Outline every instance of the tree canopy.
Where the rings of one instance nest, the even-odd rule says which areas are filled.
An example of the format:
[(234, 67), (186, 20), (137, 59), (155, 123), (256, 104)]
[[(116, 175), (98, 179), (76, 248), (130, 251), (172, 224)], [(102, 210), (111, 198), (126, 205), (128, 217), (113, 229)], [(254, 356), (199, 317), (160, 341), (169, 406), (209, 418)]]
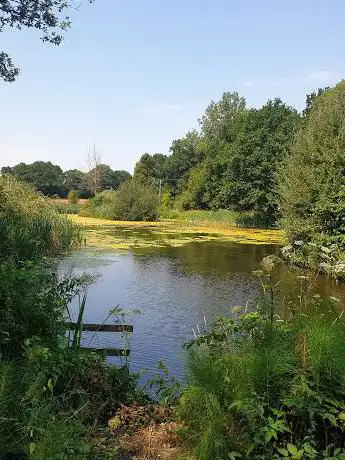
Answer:
[(341, 81), (335, 88), (321, 93), (313, 102), (304, 127), (298, 134), (291, 153), (287, 158), (279, 174), (279, 185), (283, 222), (292, 240), (302, 240), (310, 241), (317, 238), (344, 244), (345, 222), (345, 81)]
[[(86, 173), (76, 169), (70, 170), (63, 172), (60, 166), (52, 164), (51, 162), (37, 161), (31, 164), (20, 163), (12, 167), (3, 167), (1, 170), (2, 174), (12, 174), (22, 180), (35, 186), (37, 190), (48, 196), (58, 195), (59, 196), (66, 196), (70, 190), (75, 190), (80, 198), (88, 198), (94, 194), (93, 182), (92, 178), (95, 171), (92, 170)], [(107, 165), (101, 164), (97, 165), (98, 185), (98, 192), (104, 190), (116, 190), (122, 183), (131, 179), (130, 173), (122, 170), (113, 170)]]
[(236, 92), (225, 92), (219, 101), (212, 101), (199, 120), (200, 130), (192, 130), (183, 137), (172, 141), (169, 156), (144, 154), (136, 164), (134, 178), (139, 178), (142, 183), (157, 184), (158, 179), (174, 200), (175, 206), (185, 209), (214, 209), (221, 208), (242, 211), (253, 211), (269, 217), (273, 223), (277, 218), (278, 204), (276, 177), (279, 164), (289, 152), (296, 132), (301, 124), (301, 116), (297, 111), (279, 99), (270, 100), (260, 108), (247, 108), (245, 99)]

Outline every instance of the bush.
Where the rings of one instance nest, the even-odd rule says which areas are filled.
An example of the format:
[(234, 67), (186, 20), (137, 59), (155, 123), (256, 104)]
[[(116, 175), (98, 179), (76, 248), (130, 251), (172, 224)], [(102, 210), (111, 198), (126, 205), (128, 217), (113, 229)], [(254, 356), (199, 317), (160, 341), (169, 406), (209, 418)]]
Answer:
[(117, 191), (104, 191), (96, 195), (81, 212), (81, 215), (93, 217), (104, 218), (116, 220), (135, 221), (152, 221), (158, 219), (159, 203), (159, 199), (157, 194), (151, 187), (132, 181), (121, 184)]
[(134, 400), (141, 401), (141, 395), (136, 392), (136, 377), (130, 374), (127, 368), (121, 368), (106, 365), (104, 358), (94, 353), (67, 348), (50, 348), (34, 345), (25, 348), (27, 359), (20, 363), (0, 364), (0, 408), (1, 412), (0, 427), (0, 459), (6, 453), (17, 447), (32, 452), (35, 459), (75, 458), (80, 459), (89, 458), (91, 447), (87, 440), (88, 427), (100, 424), (104, 425), (122, 404), (131, 404)]
[(79, 200), (78, 192), (75, 190), (70, 190), (68, 194), (68, 199), (70, 204), (77, 204)]
[[(345, 323), (336, 311), (334, 301), (329, 300), (321, 301), (319, 297), (314, 297), (302, 313), (300, 298), (291, 307), (289, 321), (272, 315), (272, 298), (266, 298), (257, 311), (249, 313), (236, 308), (235, 319), (219, 318), (209, 332), (199, 337), (191, 343), (191, 358), (189, 364), (190, 385), (180, 399), (179, 414), (183, 422), (182, 434), (195, 450), (196, 458), (203, 460), (222, 458), (248, 458), (263, 459), (286, 458), (344, 458), (345, 452), (343, 447), (345, 410)], [(264, 284), (270, 284), (268, 275), (264, 272)]]
[(121, 220), (136, 221), (153, 221), (158, 219), (159, 198), (156, 192), (149, 186), (143, 185), (132, 181), (121, 184), (116, 193), (115, 205), (117, 218)]
[(0, 260), (10, 258), (16, 261), (25, 260), (35, 260), (45, 256), (58, 254), (81, 241), (81, 229), (64, 217), (59, 215), (53, 204), (47, 199), (37, 193), (32, 186), (22, 182), (10, 175), (0, 177)]
[(35, 264), (30, 262), (22, 263), (20, 267), (11, 262), (3, 262), (0, 266), (0, 307), (1, 311), (0, 320), (0, 356), (7, 359), (19, 358), (23, 352), (23, 346), (29, 341), (39, 339), (43, 345), (57, 346), (64, 332), (63, 321), (67, 315), (67, 307), (71, 298), (79, 292), (84, 283), (84, 277), (63, 279), (60, 278), (54, 265), (46, 263)]
[(295, 240), (301, 240), (305, 242), (317, 240), (322, 243), (332, 242), (339, 244), (345, 248), (345, 199), (345, 180), (344, 176), (345, 160), (344, 154), (345, 146), (345, 81), (316, 98), (308, 115), (304, 127), (297, 136), (291, 153), (279, 173), (279, 185), (281, 204), (282, 223), (287, 232), (291, 242)]

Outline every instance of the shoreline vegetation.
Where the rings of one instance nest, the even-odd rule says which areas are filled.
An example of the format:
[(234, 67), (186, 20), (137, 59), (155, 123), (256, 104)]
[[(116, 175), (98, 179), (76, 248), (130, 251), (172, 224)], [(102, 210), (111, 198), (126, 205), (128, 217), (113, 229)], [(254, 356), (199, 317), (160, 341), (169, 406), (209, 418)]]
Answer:
[[(54, 190), (58, 183), (34, 185), (45, 165), (41, 162), (6, 169), (0, 177), (0, 458), (21, 460), (90, 459), (99, 460), (137, 458), (141, 460), (164, 458), (180, 460), (293, 459), (345, 459), (345, 323), (341, 304), (333, 297), (321, 298), (310, 290), (308, 275), (325, 273), (340, 282), (345, 279), (345, 161), (345, 81), (332, 89), (326, 88), (309, 96), (305, 111), (301, 114), (278, 99), (269, 102), (259, 109), (249, 109), (237, 93), (225, 93), (220, 101), (211, 103), (201, 120), (200, 132), (193, 131), (173, 143), (170, 156), (144, 154), (135, 167), (134, 178), (98, 164), (87, 176), (94, 197), (81, 204), (77, 188), (68, 190), (69, 204), (55, 202), (34, 190)], [(182, 388), (161, 362), (149, 385), (150, 391), (137, 385), (139, 376), (131, 373), (126, 362), (120, 366), (108, 365), (105, 357), (80, 349), (80, 336), (70, 340), (64, 325), (70, 317), (70, 302), (79, 299), (78, 335), (82, 329), (82, 314), (87, 301), (87, 289), (93, 279), (84, 275), (66, 277), (59, 275), (55, 258), (86, 241), (90, 247), (139, 251), (154, 248), (209, 241), (281, 245), (286, 236), (288, 244), (281, 250), (285, 261), (274, 255), (266, 257), (255, 272), (262, 289), (255, 308), (235, 307), (229, 317), (218, 318), (189, 342), (188, 383)], [(289, 273), (297, 278), (297, 285), (283, 301), (278, 295), (284, 270), (278, 270), (286, 261), (305, 270)], [(84, 186), (84, 176), (73, 170), (69, 175), (70, 183), (78, 179), (80, 188)], [(124, 312), (112, 309), (109, 316), (115, 323)], [(117, 180), (114, 190), (98, 188)], [(62, 181), (62, 171), (49, 164), (49, 172), (57, 172)], [(161, 184), (168, 173), (172, 183)], [(277, 221), (281, 223), (282, 230), (274, 229)]]

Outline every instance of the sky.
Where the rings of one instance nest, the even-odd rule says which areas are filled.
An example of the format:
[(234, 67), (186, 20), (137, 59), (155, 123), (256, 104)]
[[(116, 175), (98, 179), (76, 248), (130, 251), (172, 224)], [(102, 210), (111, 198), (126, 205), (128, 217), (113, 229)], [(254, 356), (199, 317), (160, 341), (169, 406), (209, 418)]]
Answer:
[(199, 125), (197, 121), (211, 100), (218, 100), (224, 91), (237, 91), (246, 98), (249, 106), (260, 106), (271, 98), (278, 97), (300, 110), (304, 107), (305, 95), (320, 87), (333, 85), (345, 76), (344, 44), (345, 40), (345, 1), (339, 0), (97, 0), (91, 5), (85, 0), (81, 0), (81, 6), (70, 14), (73, 23), (60, 47), (42, 43), (39, 31), (7, 30), (1, 33), (0, 50), (8, 52), (22, 71), (16, 83), (0, 83), (0, 166), (40, 160), (53, 162), (65, 169), (87, 169), (87, 156), (94, 145), (105, 163), (116, 169), (133, 170), (135, 163), (143, 153), (168, 153), (172, 141)]

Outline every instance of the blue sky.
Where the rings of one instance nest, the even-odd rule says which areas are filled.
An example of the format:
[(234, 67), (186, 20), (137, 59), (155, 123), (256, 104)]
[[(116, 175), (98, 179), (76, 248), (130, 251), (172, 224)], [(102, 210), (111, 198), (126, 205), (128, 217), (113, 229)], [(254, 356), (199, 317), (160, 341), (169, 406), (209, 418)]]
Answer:
[(180, 137), (194, 127), (211, 99), (217, 100), (224, 91), (239, 91), (247, 100), (250, 106), (261, 106), (267, 99), (279, 96), (289, 104), (303, 108), (306, 93), (316, 88), (334, 84), (345, 76), (344, 44), (345, 40), (345, 2), (340, 0), (97, 0), (91, 6), (84, 0), (80, 9), (72, 13), (73, 28), (66, 33), (64, 43), (59, 47), (43, 44), (37, 31), (6, 31), (1, 34), (1, 49), (9, 52), (22, 71), (17, 81), (11, 84), (0, 83), (0, 166), (38, 160), (50, 161), (61, 165), (63, 169), (86, 169), (87, 152), (95, 145), (103, 161), (114, 168), (132, 171), (136, 160), (145, 152), (167, 153), (173, 139)]

